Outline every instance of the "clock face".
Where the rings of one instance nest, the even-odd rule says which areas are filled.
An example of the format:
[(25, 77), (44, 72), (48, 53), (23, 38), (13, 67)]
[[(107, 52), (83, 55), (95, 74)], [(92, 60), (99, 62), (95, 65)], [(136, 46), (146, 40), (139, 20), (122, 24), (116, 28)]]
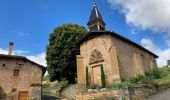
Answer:
[(99, 51), (95, 50), (94, 50), (91, 55), (90, 60), (90, 64), (96, 63), (102, 61), (103, 61), (103, 57), (101, 53)]

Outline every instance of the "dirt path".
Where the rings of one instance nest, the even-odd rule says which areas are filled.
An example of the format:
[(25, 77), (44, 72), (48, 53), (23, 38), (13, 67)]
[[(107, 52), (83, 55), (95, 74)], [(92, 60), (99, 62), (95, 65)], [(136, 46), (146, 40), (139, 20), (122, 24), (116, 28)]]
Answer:
[(170, 100), (170, 89), (169, 89), (167, 90), (166, 90), (156, 95), (152, 96), (145, 100)]

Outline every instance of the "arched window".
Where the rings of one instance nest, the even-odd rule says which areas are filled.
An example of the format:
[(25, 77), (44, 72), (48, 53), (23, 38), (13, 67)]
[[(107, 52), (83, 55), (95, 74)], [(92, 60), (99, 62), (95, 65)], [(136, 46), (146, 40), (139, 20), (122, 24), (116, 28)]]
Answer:
[(90, 64), (92, 64), (102, 62), (104, 61), (103, 57), (101, 53), (102, 52), (97, 51), (99, 50), (94, 50), (91, 55), (90, 58)]

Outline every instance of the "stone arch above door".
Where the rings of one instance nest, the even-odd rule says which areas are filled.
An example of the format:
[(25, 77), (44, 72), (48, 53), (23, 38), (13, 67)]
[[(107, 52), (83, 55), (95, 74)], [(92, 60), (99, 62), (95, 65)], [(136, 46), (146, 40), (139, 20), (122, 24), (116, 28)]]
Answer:
[(104, 61), (103, 56), (100, 51), (99, 51), (95, 49), (91, 54), (90, 59), (90, 64), (95, 64), (96, 63), (103, 62)]

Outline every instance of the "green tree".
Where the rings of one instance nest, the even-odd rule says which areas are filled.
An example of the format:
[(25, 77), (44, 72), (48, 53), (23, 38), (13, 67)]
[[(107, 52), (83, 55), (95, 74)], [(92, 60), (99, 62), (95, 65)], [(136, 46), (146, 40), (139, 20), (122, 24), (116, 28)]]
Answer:
[(54, 29), (54, 31), (50, 34), (49, 39), (49, 44), (47, 47), (46, 53), (47, 57), (46, 58), (47, 62), (47, 66), (49, 74), (50, 81), (59, 80), (57, 81), (66, 80), (64, 79), (69, 80), (69, 83), (73, 83), (75, 82), (76, 66), (76, 54), (79, 53), (79, 47), (78, 47), (75, 45), (76, 43), (83, 34), (87, 32), (85, 28), (82, 26), (75, 24), (64, 24)]
[(86, 88), (88, 88), (89, 84), (89, 79), (88, 76), (89, 78), (88, 71), (88, 66), (86, 66)]
[(106, 86), (105, 76), (104, 72), (103, 65), (101, 65), (101, 80), (102, 88), (106, 88)]

